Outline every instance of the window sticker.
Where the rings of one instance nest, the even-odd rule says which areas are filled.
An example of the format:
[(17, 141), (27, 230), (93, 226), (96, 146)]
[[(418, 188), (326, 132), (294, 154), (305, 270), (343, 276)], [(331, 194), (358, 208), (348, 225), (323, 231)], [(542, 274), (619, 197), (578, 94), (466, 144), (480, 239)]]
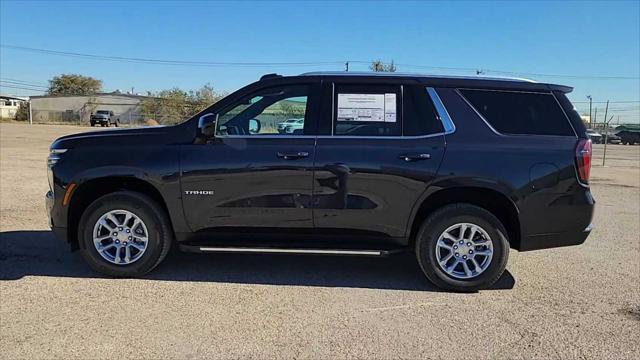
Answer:
[(342, 121), (349, 122), (353, 121), (366, 122), (396, 122), (396, 93), (387, 93), (385, 94), (338, 94), (338, 108), (337, 121)]

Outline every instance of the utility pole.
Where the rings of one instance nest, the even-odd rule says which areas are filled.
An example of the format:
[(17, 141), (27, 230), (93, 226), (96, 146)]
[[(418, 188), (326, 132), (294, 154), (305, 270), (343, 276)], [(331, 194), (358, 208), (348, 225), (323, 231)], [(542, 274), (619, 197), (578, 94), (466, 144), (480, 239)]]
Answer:
[(345, 64), (345, 71), (348, 72), (349, 70), (349, 61), (346, 61)]
[(32, 111), (31, 100), (30, 97), (27, 101), (27, 102), (29, 109), (29, 122), (31, 126), (33, 124), (32, 119)]
[(598, 108), (596, 106), (594, 114), (594, 118), (593, 123), (597, 123), (597, 112)]
[(612, 115), (610, 119), (607, 121), (605, 116), (605, 136), (604, 141), (605, 141), (604, 145), (603, 160), (603, 168), (605, 165), (606, 154), (608, 139), (608, 130), (609, 124), (612, 120), (614, 116)]
[(607, 121), (607, 116), (608, 110), (609, 100), (607, 100), (606, 105), (604, 119), (605, 124)]
[(590, 95), (585, 96), (589, 99), (589, 120), (590, 128), (594, 127), (593, 126), (592, 111), (592, 99), (591, 95)]

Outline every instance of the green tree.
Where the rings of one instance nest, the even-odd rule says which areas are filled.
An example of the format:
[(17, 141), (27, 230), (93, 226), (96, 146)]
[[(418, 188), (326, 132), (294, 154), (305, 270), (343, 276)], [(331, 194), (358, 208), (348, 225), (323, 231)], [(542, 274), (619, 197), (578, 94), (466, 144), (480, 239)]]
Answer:
[(63, 75), (56, 76), (49, 80), (49, 87), (47, 93), (50, 95), (92, 95), (102, 91), (102, 81), (91, 77), (74, 74), (61, 74)]
[(371, 70), (375, 72), (396, 72), (397, 69), (395, 65), (393, 59), (390, 64), (385, 64), (385, 63), (378, 59), (371, 62), (370, 69)]
[(198, 90), (188, 92), (178, 88), (174, 88), (160, 91), (156, 93), (149, 93), (150, 98), (143, 100), (141, 104), (142, 111), (147, 120), (152, 119), (162, 124), (172, 124), (180, 122), (195, 114), (219, 100), (224, 95), (216, 93), (210, 84), (206, 84)]
[(16, 121), (17, 120), (22, 121), (30, 119), (29, 118), (29, 106), (30, 106), (28, 101), (22, 101), (24, 102), (20, 102), (20, 103), (14, 117)]

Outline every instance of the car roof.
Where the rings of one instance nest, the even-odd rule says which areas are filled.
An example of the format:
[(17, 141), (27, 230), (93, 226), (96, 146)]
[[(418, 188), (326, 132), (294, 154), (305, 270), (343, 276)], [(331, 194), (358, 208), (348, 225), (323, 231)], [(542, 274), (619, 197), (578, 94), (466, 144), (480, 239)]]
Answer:
[(540, 91), (551, 91), (555, 90), (565, 93), (571, 92), (573, 88), (569, 86), (554, 84), (537, 82), (531, 79), (507, 77), (468, 76), (438, 75), (411, 73), (387, 72), (357, 72), (335, 71), (326, 71), (322, 72), (309, 72), (294, 76), (289, 76), (283, 77), (276, 74), (268, 74), (262, 78), (266, 80), (281, 78), (280, 79), (316, 78), (338, 80), (348, 78), (357, 79), (358, 83), (375, 82), (391, 82), (399, 80), (406, 81), (414, 81), (428, 86), (441, 87), (470, 88), (501, 89)]

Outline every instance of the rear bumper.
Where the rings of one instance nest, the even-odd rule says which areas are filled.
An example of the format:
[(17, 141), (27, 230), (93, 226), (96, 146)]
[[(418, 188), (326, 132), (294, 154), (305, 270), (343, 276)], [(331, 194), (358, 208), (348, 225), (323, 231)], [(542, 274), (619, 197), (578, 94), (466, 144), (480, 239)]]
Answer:
[(525, 237), (521, 242), (519, 251), (527, 251), (559, 247), (580, 245), (585, 242), (593, 227), (590, 223), (582, 232), (567, 232), (548, 234), (534, 235)]

